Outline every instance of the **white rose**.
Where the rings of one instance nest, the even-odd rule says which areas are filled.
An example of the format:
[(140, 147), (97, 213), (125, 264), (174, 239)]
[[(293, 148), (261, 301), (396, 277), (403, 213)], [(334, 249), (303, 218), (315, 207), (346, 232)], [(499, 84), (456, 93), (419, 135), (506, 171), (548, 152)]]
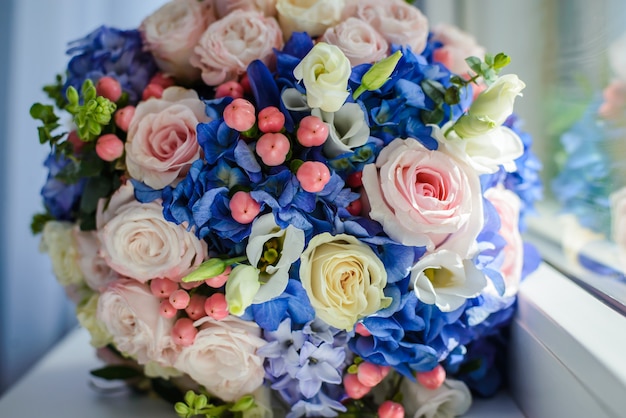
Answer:
[(236, 10), (210, 25), (200, 39), (194, 50), (194, 54), (191, 59), (191, 64), (201, 70), (203, 81), (210, 86), (215, 86), (230, 80), (234, 80), (246, 72), (248, 65), (253, 61), (259, 59), (267, 65), (274, 59), (273, 49), (282, 49), (283, 43), (282, 33), (276, 20), (272, 17), (267, 17), (256, 11)]
[(325, 122), (329, 129), (329, 136), (323, 146), (323, 150), (325, 155), (332, 158), (352, 150), (365, 144), (369, 138), (370, 130), (365, 118), (365, 114), (359, 104), (355, 103), (345, 103), (337, 112), (326, 112), (318, 108), (313, 109), (311, 113)]
[(611, 194), (609, 197), (611, 205), (610, 209), (611, 211), (611, 231), (612, 239), (616, 244), (620, 253), (620, 258), (626, 266), (626, 187), (624, 187)]
[[(410, 138), (394, 140), (381, 151), (375, 163), (366, 165), (363, 171), (363, 185), (371, 208), (369, 214), (371, 218), (379, 222), (389, 237), (406, 246), (425, 246), (431, 252), (440, 249), (452, 250), (465, 258), (476, 252), (476, 239), (483, 226), (482, 192), (479, 177), (467, 161), (448, 149), (445, 143), (439, 144), (438, 150), (429, 150), (416, 140)], [(432, 130), (440, 129), (435, 126)]]
[(200, 122), (208, 122), (209, 118), (205, 113), (205, 105), (199, 98), (196, 92), (179, 87), (168, 87), (160, 99), (155, 98), (139, 103), (130, 124), (125, 148), (126, 152), (126, 166), (131, 177), (140, 181), (155, 189), (161, 189), (168, 185), (176, 183), (185, 176), (192, 163), (200, 157), (201, 149), (198, 143), (196, 128)]
[(211, 1), (185, 0), (174, 0), (163, 5), (152, 14), (143, 20), (139, 28), (144, 42), (145, 49), (151, 52), (161, 70), (182, 82), (191, 82), (197, 80), (200, 75), (200, 71), (191, 65), (190, 60), (193, 50), (199, 39), (206, 29), (215, 19)]
[(74, 228), (74, 238), (77, 244), (79, 256), (78, 262), (84, 277), (86, 284), (92, 289), (99, 292), (105, 288), (112, 282), (120, 278), (120, 275), (112, 269), (109, 266), (100, 254), (100, 242), (95, 231), (81, 231), (77, 228)]
[(389, 44), (404, 45), (408, 45), (414, 53), (418, 54), (422, 52), (425, 48), (429, 32), (428, 19), (415, 7), (408, 4), (403, 0), (351, 0), (346, 6), (343, 17), (354, 16), (367, 22), (386, 39)]
[(468, 138), (482, 135), (493, 129), (502, 125), (505, 121), (513, 112), (514, 103), (517, 96), (521, 96), (521, 90), (525, 89), (525, 84), (514, 74), (508, 74), (500, 77), (476, 98), (470, 106), (468, 113), (460, 117), (452, 127), (461, 138)]
[(259, 290), (254, 298), (253, 303), (261, 303), (271, 300), (283, 293), (288, 283), (290, 266), (299, 259), (304, 247), (305, 239), (303, 231), (291, 225), (282, 230), (276, 223), (273, 214), (269, 213), (257, 218), (252, 225), (251, 231), (246, 250), (246, 254), (250, 264), (260, 270), (259, 278), (262, 283)]
[(267, 16), (276, 16), (276, 0), (214, 0), (215, 11), (218, 18), (222, 18), (235, 10), (252, 10), (257, 11)]
[(72, 285), (81, 285), (84, 281), (84, 277), (81, 269), (79, 265), (79, 251), (73, 234), (74, 224), (68, 222), (52, 221), (47, 221), (44, 227), (40, 243), (40, 250), (48, 253), (52, 264), (53, 271), (59, 283), (64, 286)]
[(244, 395), (252, 393), (262, 385), (265, 373), (263, 365), (264, 358), (256, 354), (256, 350), (267, 343), (260, 336), (262, 331), (255, 323), (241, 320), (235, 317), (230, 316), (219, 321), (206, 317), (194, 322), (200, 329), (192, 345), (183, 348), (175, 364), (176, 368), (186, 373), (199, 384), (203, 385), (209, 392), (225, 401), (235, 401)]
[(327, 232), (313, 236), (301, 257), (300, 278), (303, 286), (318, 317), (330, 325), (339, 329), (352, 330), (358, 320), (388, 306), (389, 300), (384, 294), (383, 290), (387, 283), (387, 275), (384, 265), (368, 245), (361, 242), (353, 236), (345, 234), (333, 236)]
[(92, 293), (92, 295), (86, 300), (78, 304), (76, 310), (77, 319), (81, 326), (87, 330), (91, 336), (90, 343), (92, 346), (98, 348), (103, 347), (111, 343), (113, 339), (110, 333), (108, 332), (105, 324), (97, 318), (97, 310), (99, 297), (99, 293)]
[(470, 391), (462, 381), (450, 379), (446, 379), (442, 385), (437, 389), (433, 390), (428, 389), (418, 383), (404, 379), (401, 385), (401, 391), (403, 395), (403, 403), (407, 417), (420, 418), (451, 418), (465, 414), (470, 408), (472, 400)]
[(98, 236), (102, 244), (101, 253), (108, 265), (121, 275), (143, 282), (156, 278), (168, 278), (177, 282), (201, 264), (207, 254), (207, 244), (196, 237), (192, 231), (188, 231), (184, 225), (177, 225), (164, 219), (162, 205), (160, 199), (145, 204), (134, 200), (132, 183), (128, 182), (115, 193), (105, 209), (106, 201), (100, 200), (97, 213)]
[(458, 309), (467, 299), (478, 296), (488, 283), (484, 273), (477, 268), (472, 259), (463, 259), (456, 253), (446, 250), (442, 250), (425, 256), (417, 262), (411, 271), (411, 278), (414, 292), (419, 300), (430, 305), (434, 304), (443, 312), (449, 312)]
[(308, 106), (312, 108), (320, 108), (326, 112), (336, 112), (343, 106), (349, 94), (347, 86), (351, 71), (350, 62), (338, 47), (319, 41), (295, 68), (293, 74), (298, 81), (302, 80), (305, 87)]
[(387, 41), (369, 23), (357, 18), (351, 17), (336, 26), (328, 28), (320, 40), (339, 47), (350, 61), (352, 66), (355, 66), (366, 63), (374, 63), (386, 57), (389, 47)]
[(341, 19), (342, 12), (345, 4), (345, 0), (277, 0), (276, 7), (280, 25), (284, 34), (285, 39), (290, 39), (292, 32), (307, 32), (312, 38), (323, 34), (326, 29), (339, 23)]
[(110, 285), (100, 296), (98, 300), (97, 319), (103, 323), (112, 337), (115, 347), (122, 353), (136, 359), (139, 364), (146, 364), (150, 362), (156, 362), (165, 367), (171, 367), (178, 349), (171, 336), (175, 318), (163, 318), (159, 313), (159, 309), (161, 300), (152, 294), (148, 285), (129, 279), (120, 279)]

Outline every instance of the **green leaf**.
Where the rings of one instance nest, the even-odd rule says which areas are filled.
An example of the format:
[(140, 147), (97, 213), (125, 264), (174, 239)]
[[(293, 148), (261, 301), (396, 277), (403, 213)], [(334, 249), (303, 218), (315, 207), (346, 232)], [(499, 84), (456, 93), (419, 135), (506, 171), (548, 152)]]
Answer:
[(47, 95), (50, 99), (54, 100), (56, 107), (60, 109), (64, 109), (67, 104), (66, 98), (63, 94), (64, 85), (63, 80), (63, 75), (58, 74), (55, 79), (54, 83), (43, 87), (43, 90)]
[(55, 114), (53, 106), (49, 105), (44, 105), (40, 103), (34, 103), (30, 109), (30, 114), (32, 118), (40, 120), (46, 125), (54, 123), (58, 121), (59, 119)]
[(34, 215), (32, 219), (30, 227), (33, 234), (38, 234), (42, 232), (45, 225), (48, 221), (54, 220), (54, 218), (51, 214), (47, 213), (39, 213)]
[(445, 92), (445, 90), (442, 84), (438, 82), (430, 80), (424, 80), (421, 84), (422, 89), (426, 95), (430, 98), (437, 104), (443, 103)]
[(109, 179), (102, 177), (90, 177), (85, 186), (84, 192), (81, 198), (80, 205), (80, 211), (88, 213), (95, 212), (100, 198), (107, 197), (112, 192), (111, 183)]
[(236, 402), (233, 406), (229, 408), (229, 411), (234, 412), (241, 412), (246, 411), (254, 407), (255, 403), (254, 397), (250, 395), (245, 395)]
[(482, 60), (476, 56), (472, 56), (465, 59), (465, 60), (469, 67), (476, 73), (481, 74), (482, 72)]
[(459, 88), (455, 86), (450, 86), (452, 87), (447, 88), (445, 92), (444, 98), (444, 102), (449, 105), (455, 105), (459, 103), (460, 103), (460, 92)]
[(443, 119), (445, 114), (442, 108), (438, 107), (432, 111), (428, 111), (422, 110), (420, 113), (421, 119), (424, 124), (439, 124)]
[(91, 375), (107, 380), (125, 380), (137, 377), (143, 376), (143, 373), (138, 369), (126, 366), (118, 366), (108, 366), (98, 369), (90, 371)]

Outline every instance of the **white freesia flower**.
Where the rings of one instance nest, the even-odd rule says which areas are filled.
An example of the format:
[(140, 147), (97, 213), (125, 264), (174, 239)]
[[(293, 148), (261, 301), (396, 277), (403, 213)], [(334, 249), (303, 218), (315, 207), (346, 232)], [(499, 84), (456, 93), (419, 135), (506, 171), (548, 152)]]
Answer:
[(324, 154), (331, 158), (347, 152), (366, 143), (369, 137), (370, 131), (369, 127), (365, 120), (365, 114), (359, 104), (355, 103), (346, 103), (336, 112), (326, 112), (320, 109), (313, 109), (311, 113), (325, 122), (329, 129), (329, 136), (323, 146)]
[(441, 129), (441, 133), (449, 131), (445, 139), (448, 145), (458, 150), (459, 153), (467, 155), (471, 166), (475, 169), (478, 174), (485, 174), (497, 172), (501, 164), (505, 170), (511, 172), (516, 170), (515, 160), (524, 154), (524, 145), (519, 135), (512, 130), (505, 126), (500, 126), (473, 137), (462, 138), (453, 130), (448, 129), (454, 122), (450, 122)]
[(258, 270), (254, 267), (249, 265), (240, 264), (233, 268), (229, 275), (225, 290), (225, 296), (228, 306), (229, 313), (238, 316), (242, 316), (246, 308), (251, 305), (254, 298), (260, 287)]
[(403, 405), (405, 408), (405, 417), (422, 418), (451, 418), (465, 414), (470, 408), (472, 399), (471, 394), (467, 386), (462, 381), (450, 379), (446, 379), (442, 385), (437, 389), (433, 390), (428, 389), (418, 383), (404, 379), (401, 385), (401, 391), (403, 395)]
[(324, 33), (327, 28), (337, 25), (341, 21), (341, 17), (345, 4), (345, 0), (277, 0), (276, 5), (276, 9), (278, 13), (278, 20), (284, 35), (285, 39), (289, 39), (294, 31), (302, 32), (307, 32), (310, 36), (315, 37)]
[(289, 275), (289, 270), (292, 264), (299, 259), (304, 247), (305, 237), (303, 231), (291, 225), (282, 230), (276, 223), (273, 214), (269, 213), (257, 218), (252, 225), (250, 237), (246, 249), (246, 254), (251, 265), (257, 267), (260, 271), (259, 279), (262, 283), (252, 303), (260, 303), (268, 301), (280, 295), (287, 287)]
[(79, 265), (79, 254), (73, 232), (75, 225), (69, 222), (53, 221), (47, 221), (44, 227), (40, 244), (40, 251), (48, 253), (51, 260), (53, 272), (60, 284), (64, 286), (73, 285), (81, 285), (84, 281), (84, 277), (81, 269)]
[(307, 96), (301, 93), (295, 88), (288, 88), (283, 91), (281, 95), (281, 99), (287, 110), (298, 112), (310, 111), (311, 110), (307, 103)]
[(460, 137), (465, 139), (482, 135), (495, 128), (499, 127), (513, 113), (513, 109), (515, 98), (521, 95), (521, 90), (525, 88), (525, 84), (514, 74), (507, 74), (499, 78), (483, 92), (479, 95), (469, 108), (468, 113), (459, 118), (453, 126), (453, 128)]
[(477, 296), (488, 284), (484, 274), (476, 267), (471, 259), (463, 259), (456, 253), (446, 250), (442, 250), (425, 256), (412, 268), (411, 277), (414, 292), (419, 300), (428, 304), (435, 304), (442, 312), (450, 312), (458, 308), (469, 298)]
[(306, 89), (307, 101), (310, 108), (319, 108), (327, 112), (337, 112), (345, 102), (349, 94), (347, 86), (351, 71), (351, 65), (349, 60), (338, 47), (319, 41), (294, 69), (293, 74), (298, 81), (302, 80)]

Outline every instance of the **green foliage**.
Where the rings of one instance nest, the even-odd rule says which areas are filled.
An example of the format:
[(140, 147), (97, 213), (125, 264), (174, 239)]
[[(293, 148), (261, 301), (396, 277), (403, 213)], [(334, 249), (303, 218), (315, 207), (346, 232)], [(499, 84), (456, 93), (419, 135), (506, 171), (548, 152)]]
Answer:
[(191, 418), (199, 416), (203, 416), (206, 418), (211, 418), (230, 417), (237, 418), (241, 417), (243, 412), (250, 410), (256, 406), (254, 399), (251, 395), (244, 396), (234, 403), (227, 403), (213, 404), (208, 396), (204, 394), (198, 394), (189, 389), (184, 396), (184, 400), (175, 404), (174, 409), (180, 418)]
[(93, 82), (88, 78), (83, 84), (81, 89), (82, 101), (80, 105), (81, 99), (76, 89), (71, 86), (67, 89), (66, 95), (68, 103), (65, 109), (72, 115), (77, 128), (77, 133), (81, 140), (88, 142), (93, 141), (101, 135), (103, 127), (110, 124), (112, 116), (116, 109), (116, 104), (102, 96), (98, 96)]
[(473, 70), (475, 74), (470, 81), (475, 81), (478, 77), (482, 77), (487, 85), (489, 85), (497, 79), (501, 70), (509, 64), (511, 60), (509, 56), (503, 53), (499, 53), (495, 55), (490, 54), (486, 54), (483, 61), (479, 58), (474, 56), (470, 57), (465, 60), (470, 68)]
[(65, 135), (65, 133), (58, 134), (54, 134), (54, 131), (60, 126), (59, 122), (59, 117), (55, 114), (54, 107), (50, 105), (46, 105), (39, 103), (34, 103), (30, 109), (30, 114), (33, 119), (40, 120), (43, 125), (38, 127), (39, 143), (44, 144), (49, 143), (51, 147), (58, 145), (60, 141)]
[(44, 86), (43, 90), (47, 95), (51, 99), (55, 102), (56, 107), (60, 109), (64, 109), (67, 103), (65, 96), (63, 94), (63, 88), (64, 84), (62, 75), (58, 74), (55, 79), (55, 83), (48, 85)]
[(55, 219), (50, 214), (46, 212), (47, 213), (43, 213), (35, 214), (32, 219), (30, 227), (33, 234), (38, 234), (42, 232), (46, 222)]

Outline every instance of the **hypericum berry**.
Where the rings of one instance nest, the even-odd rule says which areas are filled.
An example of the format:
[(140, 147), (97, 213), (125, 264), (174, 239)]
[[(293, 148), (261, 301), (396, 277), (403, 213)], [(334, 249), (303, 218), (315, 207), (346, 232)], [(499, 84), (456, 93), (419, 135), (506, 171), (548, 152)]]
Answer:
[(327, 140), (329, 132), (328, 127), (319, 117), (311, 115), (302, 119), (296, 133), (296, 136), (300, 144), (306, 147), (310, 147), (322, 145)]
[(256, 117), (254, 105), (246, 99), (240, 98), (235, 99), (224, 109), (223, 116), (226, 125), (235, 130), (241, 132), (249, 131), (254, 125), (256, 121)]
[(285, 122), (285, 117), (283, 113), (276, 107), (272, 106), (268, 106), (260, 111), (258, 117), (258, 124), (259, 130), (265, 133), (273, 133), (280, 132), (284, 126)]
[(66, 140), (72, 144), (73, 150), (76, 155), (80, 154), (85, 144), (85, 142), (80, 139), (76, 130), (72, 130), (68, 135), (67, 139)]
[(102, 160), (106, 161), (111, 162), (122, 156), (124, 149), (124, 144), (122, 140), (114, 134), (106, 134), (98, 138), (97, 142), (95, 147), (96, 153)]
[(170, 295), (180, 288), (179, 287), (178, 283), (166, 278), (155, 278), (150, 281), (150, 288), (153, 295), (160, 298), (169, 298)]
[(330, 179), (330, 172), (327, 166), (321, 162), (311, 161), (306, 161), (298, 169), (296, 176), (302, 188), (308, 192), (314, 193), (322, 191)]
[(155, 98), (159, 99), (162, 97), (164, 89), (161, 85), (155, 84), (148, 84), (143, 91), (142, 96), (142, 100), (145, 101), (149, 99), (150, 98)]
[(382, 381), (384, 377), (382, 372), (381, 367), (375, 364), (367, 362), (362, 362), (358, 367), (357, 377), (360, 383), (364, 384), (363, 385), (371, 388), (377, 385)]
[(205, 283), (210, 287), (215, 288), (219, 288), (223, 286), (226, 282), (232, 269), (230, 266), (227, 266), (223, 273), (219, 275), (205, 280)]
[(405, 418), (405, 411), (402, 405), (392, 401), (388, 400), (383, 402), (378, 409), (378, 414), (379, 418)]
[(359, 188), (363, 185), (362, 180), (362, 171), (357, 171), (347, 176), (346, 181), (346, 183), (349, 187), (354, 188)]
[(243, 86), (239, 83), (231, 80), (221, 84), (216, 88), (215, 94), (215, 98), (230, 97), (234, 99), (238, 98), (242, 98), (244, 95), (244, 90)]
[(204, 308), (205, 302), (207, 298), (204, 296), (199, 294), (195, 294), (191, 296), (188, 306), (184, 309), (190, 319), (195, 320), (199, 319), (206, 315), (205, 309)]
[(360, 322), (356, 324), (355, 332), (358, 334), (365, 337), (373, 335), (369, 332), (369, 330), (363, 325), (364, 324)]
[(174, 86), (175, 82), (173, 78), (164, 74), (159, 72), (160, 73), (157, 73), (150, 79), (149, 84), (155, 84), (160, 86), (164, 89), (168, 88), (169, 87)]
[(172, 330), (172, 337), (175, 343), (182, 346), (189, 346), (193, 343), (198, 332), (197, 328), (193, 324), (193, 320), (186, 318), (179, 318), (175, 323)]
[(168, 299), (163, 299), (160, 304), (159, 309), (159, 314), (163, 317), (167, 319), (173, 318), (177, 314), (178, 310), (172, 306)]
[(356, 374), (349, 374), (349, 373), (343, 376), (343, 384), (346, 391), (346, 395), (352, 399), (360, 399), (368, 393), (372, 389), (364, 385), (360, 382)]
[(362, 203), (361, 198), (359, 198), (355, 200), (349, 203), (349, 204), (346, 208), (349, 213), (354, 216), (357, 216), (361, 214), (363, 208), (363, 204)]
[(265, 133), (259, 139), (256, 144), (256, 152), (262, 160), (267, 166), (276, 166), (282, 164), (285, 160), (290, 148), (290, 143), (287, 137), (281, 133)]
[(249, 193), (242, 191), (238, 191), (231, 198), (229, 205), (233, 219), (242, 224), (248, 224), (252, 222), (260, 212), (260, 204), (251, 197)]
[(443, 383), (445, 381), (446, 375), (445, 369), (439, 363), (435, 368), (430, 371), (426, 372), (420, 372), (416, 373), (416, 375), (418, 382), (428, 389), (433, 390), (439, 388)]
[(105, 77), (100, 78), (96, 84), (96, 91), (98, 96), (102, 96), (115, 103), (119, 100), (122, 94), (122, 89), (119, 81), (112, 77), (108, 76), (103, 76)]
[(182, 289), (178, 289), (169, 296), (169, 300), (173, 307), (177, 309), (186, 309), (190, 301), (190, 295), (186, 290)]
[(122, 131), (127, 132), (129, 128), (132, 119), (135, 113), (136, 108), (132, 104), (116, 111), (114, 115), (115, 124), (119, 127)]
[(246, 73), (241, 77), (240, 81), (240, 85), (241, 84), (244, 90), (245, 94), (250, 94), (253, 92), (252, 91), (248, 75)]
[(206, 299), (204, 307), (207, 315), (214, 319), (219, 320), (226, 318), (229, 314), (228, 309), (228, 305), (224, 294), (220, 293), (215, 293)]

